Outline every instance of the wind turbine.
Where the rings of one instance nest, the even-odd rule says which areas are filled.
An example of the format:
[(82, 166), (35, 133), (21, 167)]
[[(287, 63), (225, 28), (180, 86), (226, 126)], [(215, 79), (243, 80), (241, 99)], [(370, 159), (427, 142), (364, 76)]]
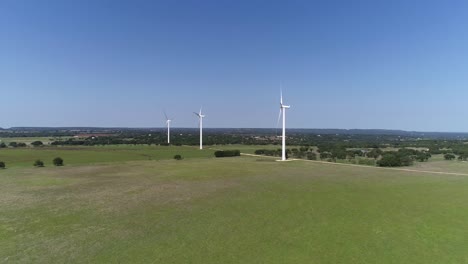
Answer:
[(198, 116), (199, 120), (200, 136), (200, 149), (203, 149), (202, 138), (202, 132), (203, 118), (206, 116), (202, 114), (202, 109), (201, 107), (199, 113), (194, 112), (195, 115)]
[(281, 160), (284, 161), (286, 160), (286, 140), (285, 129), (286, 131), (285, 125), (286, 127), (285, 117), (286, 109), (288, 109), (291, 107), (283, 104), (282, 89), (280, 91), (280, 110), (278, 118), (278, 124), (281, 117), (281, 113), (282, 115), (282, 158)]
[(170, 144), (170, 124), (172, 120), (168, 118), (168, 117), (165, 111), (164, 110), (165, 119), (166, 117), (167, 133), (167, 143)]

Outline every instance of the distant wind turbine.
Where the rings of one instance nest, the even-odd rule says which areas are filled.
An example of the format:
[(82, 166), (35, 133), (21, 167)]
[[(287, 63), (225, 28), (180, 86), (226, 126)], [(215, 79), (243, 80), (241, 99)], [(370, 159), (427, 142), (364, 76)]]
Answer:
[(286, 118), (285, 112), (286, 114), (286, 109), (288, 109), (291, 107), (283, 104), (282, 89), (280, 91), (280, 110), (278, 118), (278, 124), (281, 117), (281, 113), (282, 115), (282, 158), (281, 160), (284, 161), (286, 160), (286, 135), (285, 133), (286, 127), (285, 116)]
[(203, 149), (202, 137), (203, 123), (203, 118), (206, 116), (202, 114), (202, 109), (201, 107), (199, 113), (194, 112), (194, 114), (198, 116), (199, 120), (200, 137), (200, 149)]
[(168, 117), (165, 111), (164, 110), (165, 119), (166, 117), (167, 133), (167, 143), (170, 144), (170, 124), (172, 120), (168, 118)]

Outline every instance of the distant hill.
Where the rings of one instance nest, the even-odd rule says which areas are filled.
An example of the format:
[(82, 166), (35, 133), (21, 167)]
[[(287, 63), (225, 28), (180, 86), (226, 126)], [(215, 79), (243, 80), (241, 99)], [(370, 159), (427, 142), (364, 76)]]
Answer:
[[(440, 138), (455, 139), (468, 138), (468, 132), (428, 132), (410, 131), (398, 130), (376, 129), (318, 129), (314, 128), (308, 129), (296, 129), (292, 128), (287, 130), (290, 134), (311, 134), (324, 135), (328, 134), (347, 135), (386, 135), (407, 137), (416, 138)], [(166, 128), (136, 128), (114, 127), (109, 128), (101, 127), (11, 127), (13, 128), (6, 129), (0, 128), (0, 132), (27, 133), (65, 133), (114, 133), (134, 131), (152, 131), (163, 132)], [(240, 134), (244, 135), (261, 134), (277, 134), (280, 129), (270, 128), (205, 128), (204, 131), (208, 133)], [(173, 128), (173, 132), (196, 132), (199, 128)]]

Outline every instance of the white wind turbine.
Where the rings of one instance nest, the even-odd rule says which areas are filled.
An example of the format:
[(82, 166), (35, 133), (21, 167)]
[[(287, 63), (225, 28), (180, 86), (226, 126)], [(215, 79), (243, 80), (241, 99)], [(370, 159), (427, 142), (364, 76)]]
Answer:
[(201, 107), (199, 113), (194, 112), (194, 114), (198, 116), (199, 120), (200, 136), (200, 149), (203, 149), (202, 138), (203, 121), (203, 118), (206, 116), (202, 114), (202, 109)]
[(282, 115), (282, 158), (281, 160), (284, 161), (286, 160), (286, 137), (285, 133), (286, 129), (285, 115), (286, 109), (288, 109), (291, 107), (283, 104), (282, 89), (280, 92), (280, 110), (278, 118), (278, 124), (281, 117), (281, 113)]
[(168, 118), (168, 117), (165, 111), (164, 110), (165, 119), (166, 117), (167, 133), (167, 143), (170, 144), (170, 124), (172, 120)]

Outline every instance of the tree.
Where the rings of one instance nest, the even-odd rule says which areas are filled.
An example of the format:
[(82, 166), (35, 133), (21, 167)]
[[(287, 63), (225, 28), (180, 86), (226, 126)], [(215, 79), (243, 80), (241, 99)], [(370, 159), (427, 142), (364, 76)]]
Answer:
[(416, 155), (416, 159), (421, 162), (423, 162), (428, 161), (428, 160), (431, 156), (431, 154), (427, 152), (418, 152)]
[(447, 160), (452, 160), (456, 158), (456, 156), (452, 154), (448, 153), (444, 155), (444, 159)]
[(228, 150), (224, 151), (217, 151), (213, 154), (217, 157), (229, 157), (240, 156), (240, 151), (238, 150)]
[(174, 156), (174, 159), (178, 160), (182, 160), (182, 156), (178, 154)]
[(26, 147), (27, 146), (26, 143), (22, 142), (18, 142), (20, 143), (17, 143), (17, 147)]
[(342, 159), (346, 159), (347, 155), (347, 154), (346, 150), (342, 149), (335, 149), (333, 150), (332, 151), (332, 158)]
[(392, 167), (405, 166), (409, 166), (413, 164), (413, 155), (411, 155), (412, 151), (400, 151), (396, 152), (387, 152), (383, 154), (381, 160), (377, 161), (377, 165), (383, 167)]
[(10, 147), (14, 147), (14, 148), (18, 146), (17, 142), (10, 142), (9, 145)]
[(64, 162), (62, 158), (58, 157), (57, 156), (54, 160), (53, 158), (53, 164), (56, 166), (63, 166), (64, 164)]
[(367, 157), (376, 159), (383, 153), (381, 149), (377, 148), (375, 148), (370, 151), (366, 153)]
[(308, 152), (307, 155), (307, 159), (310, 160), (316, 160), (317, 158), (317, 154), (313, 152)]
[(38, 160), (35, 161), (33, 165), (36, 167), (44, 167), (44, 165), (43, 161), (42, 161), (38, 159)]
[(43, 142), (41, 141), (35, 141), (30, 144), (33, 145), (35, 147), (42, 146), (43, 144)]
[(1, 144), (0, 142), (0, 148), (5, 148), (8, 146), (6, 144), (2, 142)]
[(327, 159), (331, 157), (331, 154), (328, 152), (321, 152), (320, 155), (320, 159)]
[(0, 162), (0, 169), (5, 169), (6, 167), (5, 162), (1, 161)]

